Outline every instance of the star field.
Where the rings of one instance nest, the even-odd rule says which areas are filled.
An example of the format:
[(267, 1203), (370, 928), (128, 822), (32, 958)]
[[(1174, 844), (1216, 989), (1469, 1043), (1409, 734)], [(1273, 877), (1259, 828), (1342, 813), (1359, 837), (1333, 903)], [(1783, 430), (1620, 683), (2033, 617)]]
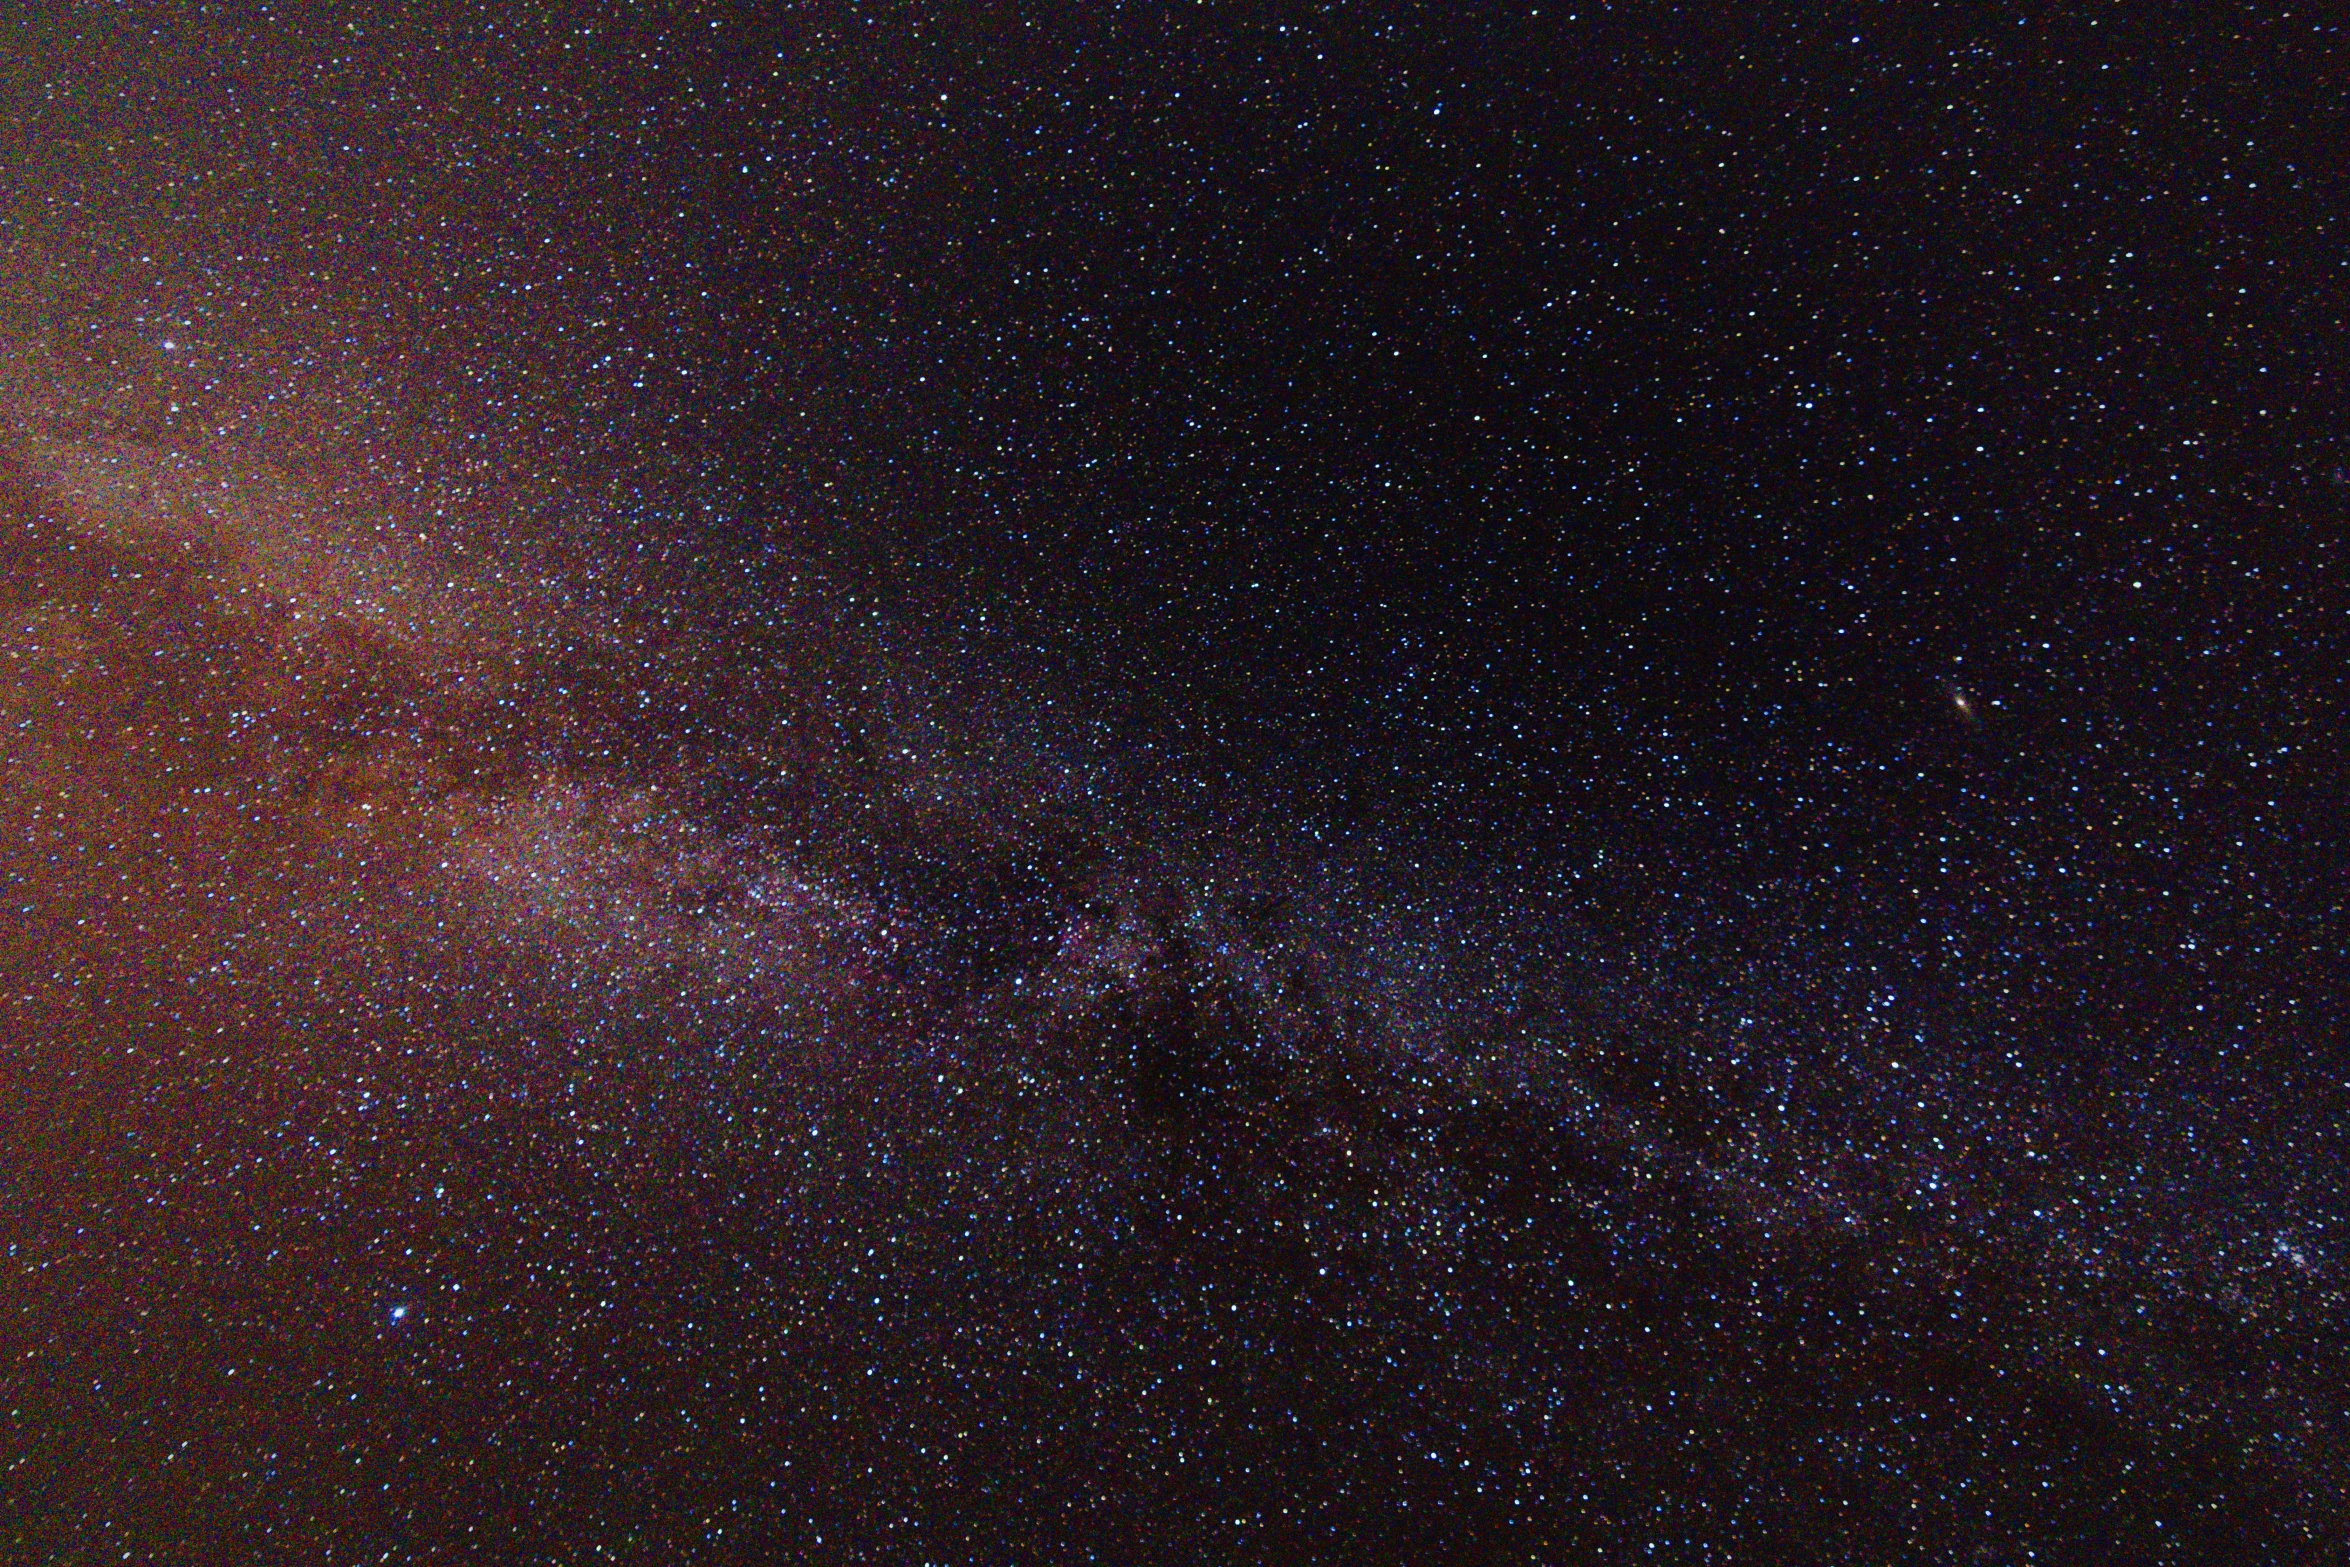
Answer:
[(0, 1557), (31, 1562), (2322, 1562), (2350, 1547), (2342, 703), (2350, 513), (2345, 36), (2323, 8), (1537, 6), (251, 5), (34, 9), (0, 27)]

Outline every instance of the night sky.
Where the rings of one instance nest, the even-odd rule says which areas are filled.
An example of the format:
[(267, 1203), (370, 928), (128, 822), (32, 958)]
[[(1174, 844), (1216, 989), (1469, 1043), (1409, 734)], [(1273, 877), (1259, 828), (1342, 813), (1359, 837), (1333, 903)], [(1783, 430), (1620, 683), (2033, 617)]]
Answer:
[(30, 1563), (2289, 1563), (2350, 1554), (2350, 679), (2350, 30), (2324, 5), (1097, 4), (18, 5), (0, 31), (0, 1560)]

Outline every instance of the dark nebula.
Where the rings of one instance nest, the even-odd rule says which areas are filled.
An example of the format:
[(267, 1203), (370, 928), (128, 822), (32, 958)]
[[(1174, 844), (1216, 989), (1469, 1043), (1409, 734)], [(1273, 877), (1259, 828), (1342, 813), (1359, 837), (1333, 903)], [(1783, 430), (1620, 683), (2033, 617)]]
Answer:
[(2350, 49), (2325, 7), (1119, 6), (423, 5), (21, 6), (0, 36), (0, 1559), (30, 1563), (2323, 1562), (2350, 1552), (2350, 838), (2343, 739), (2350, 497)]

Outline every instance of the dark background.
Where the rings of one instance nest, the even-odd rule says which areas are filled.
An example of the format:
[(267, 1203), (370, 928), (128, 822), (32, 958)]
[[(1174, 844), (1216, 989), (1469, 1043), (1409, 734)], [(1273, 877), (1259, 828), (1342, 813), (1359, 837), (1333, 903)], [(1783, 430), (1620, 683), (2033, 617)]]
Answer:
[[(697, 1002), (596, 1033), (604, 1104), (660, 1155), (562, 1155), (551, 1110), (418, 1111), (378, 1169), (476, 1172), (471, 1220), (407, 1218), (361, 1174), (322, 1257), (461, 1250), (505, 1309), (419, 1394), (396, 1357), (359, 1374), (373, 1426), (328, 1399), (281, 1324), (236, 1340), (316, 1433), (280, 1497), (242, 1454), (174, 1492), (157, 1445), (94, 1468), (82, 1404), (25, 1402), (28, 1560), (150, 1548), (199, 1517), (231, 1558), (687, 1558), (796, 1536), (770, 1514), (712, 1536), (851, 1407), (865, 1431), (790, 1513), (855, 1559), (1513, 1558), (1646, 1544), (1693, 1561), (1925, 1550), (1988, 1560), (2314, 1559), (2339, 1532), (2345, 584), (2350, 54), (2323, 7), (1683, 7), (1532, 6), (117, 7), (31, 12), (0, 25), (0, 339), (12, 412), (215, 465), (263, 464), (492, 560), (519, 546), (660, 583), (649, 617), (704, 634), (703, 670), (779, 627), (803, 575), (855, 638), (990, 696), (990, 734), (1083, 785), (1075, 840), (990, 824), (1021, 846), (981, 869), (892, 824), (802, 840), (932, 924), (906, 984), (959, 1001), (1047, 953), (1093, 859), (1178, 862), (1221, 833), (1254, 843), (1263, 909), (1312, 908), (1351, 935), (1336, 1000), (1438, 1019), (1400, 1044), (1330, 1034), (1278, 1070), (1248, 1027), (1164, 1012), (1010, 1045), (969, 1021), (934, 1038), (936, 1105), (879, 1055), (826, 1088), (740, 1054), (757, 1024)], [(12, 1235), (31, 1363), (111, 1360), (120, 1344), (61, 1304), (121, 1292), (218, 1318), (214, 1287), (148, 1263), (96, 1142), (117, 1108), (165, 1093), (128, 1058), (82, 1122), (43, 1111), (122, 1020), (31, 1012), (10, 1142), (31, 1186), (112, 1192), (86, 1224), (60, 1198)], [(1867, 1216), (1860, 1235), (1756, 1236), (1683, 1179), (1793, 1098), (1809, 1189)], [(497, 1077), (544, 1029), (460, 951), (415, 1089)], [(624, 733), (638, 774), (686, 754), (713, 817), (758, 810), (711, 783), (761, 720), (680, 676), (679, 720)], [(751, 1351), (805, 1309), (849, 1392), (755, 1421)], [(875, 1236), (910, 1246), (911, 1305), (865, 1338), (819, 1307)], [(544, 1279), (636, 1279), (593, 1381), (571, 1317), (532, 1315)], [(756, 1161), (790, 1104), (834, 1094), (851, 1129), (784, 1189)], [(1958, 1212), (1916, 1220), (1911, 1152), (1928, 1119), (1968, 1127)], [(927, 1227), (949, 1167), (992, 1192), (1002, 1236)], [(1036, 1383), (939, 1371), (964, 1314)], [(327, 1120), (356, 1068), (319, 1043), (286, 1115)], [(1347, 1291), (1284, 1228), (1319, 1210), (1348, 1238)], [(9, 875), (37, 903), (63, 876), (17, 820)], [(1094, 1296), (1039, 1236), (1097, 1233)], [(1223, 1364), (1162, 1421), (1135, 1412), (1203, 1358)], [(1342, 1122), (1384, 1173), (1364, 1186), (1324, 1143)], [(1450, 1241), (1389, 1225), (1387, 1202), (1451, 1214)], [(675, 1393), (685, 1432), (640, 1450), (632, 1431)], [(2108, 1347), (2152, 1403), (2099, 1404)], [(76, 1296), (45, 1273), (65, 1253), (110, 1260)], [(957, 1451), (964, 1491), (936, 1490), (913, 1449)], [(1645, 1129), (1625, 1143), (1577, 1118), (1582, 1094)], [(133, 644), (182, 624), (152, 607), (116, 614)], [(358, 1445), (371, 1500), (321, 1479)], [(37, 922), (10, 950), (13, 974), (51, 963)], [(864, 1345), (903, 1403), (852, 1388)], [(1459, 1469), (1399, 1470), (1438, 1431)], [(712, 1455), (721, 1410), (759, 1444)]]
[[(1220, 766), (1290, 754), (1407, 810), (1474, 782), (1479, 817), (1509, 816), (1672, 751), (1737, 799), (1786, 775), (1749, 757), (1840, 733), (1880, 754), (1941, 728), (1951, 682), (2002, 700), (2012, 727), (2225, 733), (2239, 746), (2276, 721), (2214, 712), (2273, 680), (2287, 705), (2313, 674), (2281, 668), (2328, 613), (2346, 436), (2328, 371), (2341, 331), (2342, 100), (2323, 19), (2224, 6), (2010, 12), (1929, 6), (1894, 16), (1466, 6), (1345, 10), (1091, 7), (1067, 16), (883, 8), (585, 13), (529, 24), (486, 13), (98, 14), (23, 34), (10, 79), (23, 186), (10, 222), (12, 307), (54, 350), (144, 371), (159, 326), (182, 321), (181, 380), (136, 378), (147, 405), (201, 376), (211, 402), (304, 404), (408, 484), (501, 488), (532, 472), (705, 550), (807, 538), (927, 614), (972, 618), (1088, 685), (1112, 734), (1193, 724)], [(234, 429), (296, 422), (239, 407)]]

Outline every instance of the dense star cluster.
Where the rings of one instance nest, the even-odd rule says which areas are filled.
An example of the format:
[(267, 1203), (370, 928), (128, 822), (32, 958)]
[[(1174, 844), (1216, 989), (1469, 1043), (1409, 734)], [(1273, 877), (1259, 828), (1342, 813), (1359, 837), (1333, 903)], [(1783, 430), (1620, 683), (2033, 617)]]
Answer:
[(2350, 1550), (2350, 876), (2343, 659), (2350, 650), (2350, 47), (2327, 9), (1539, 6), (443, 4), (27, 6), (0, 26), (0, 1558), (30, 1562), (2322, 1562)]

